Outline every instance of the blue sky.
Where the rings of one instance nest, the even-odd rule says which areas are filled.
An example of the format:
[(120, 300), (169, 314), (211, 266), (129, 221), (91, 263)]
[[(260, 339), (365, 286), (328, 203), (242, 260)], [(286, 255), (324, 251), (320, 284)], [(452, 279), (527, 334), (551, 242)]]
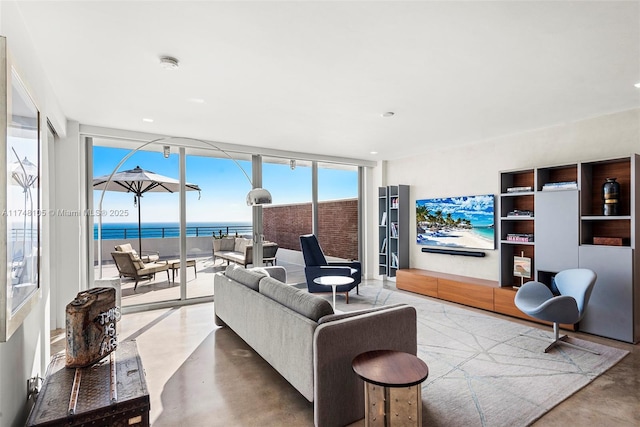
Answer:
[[(187, 191), (187, 222), (226, 222), (251, 221), (251, 208), (246, 205), (245, 198), (252, 185), (231, 159), (187, 156), (187, 182), (197, 184), (202, 190), (200, 197), (196, 191)], [(288, 165), (263, 163), (263, 187), (270, 191), (275, 205), (308, 202), (311, 198), (311, 167), (298, 166), (292, 171)], [(319, 200), (330, 200), (357, 197), (357, 168), (346, 170), (319, 168)], [(179, 194), (153, 192), (142, 196), (141, 211), (142, 223), (175, 222), (179, 220)], [(141, 151), (136, 153), (121, 166), (119, 172), (139, 166), (150, 171), (176, 179), (179, 177), (179, 155), (174, 153), (166, 160), (161, 153)], [(108, 191), (104, 195), (102, 208), (106, 213), (102, 223), (137, 223), (137, 211), (132, 194)], [(110, 174), (115, 167), (131, 150), (94, 146), (94, 177)], [(251, 176), (251, 162), (239, 161), (243, 169)], [(94, 191), (94, 209), (98, 209), (101, 191)]]
[(441, 198), (417, 200), (415, 206), (426, 206), (432, 215), (438, 210), (442, 210), (444, 217), (450, 212), (453, 220), (457, 220), (458, 218), (470, 220), (473, 226), (488, 226), (494, 224), (494, 195), (477, 195), (473, 196), (468, 196)]

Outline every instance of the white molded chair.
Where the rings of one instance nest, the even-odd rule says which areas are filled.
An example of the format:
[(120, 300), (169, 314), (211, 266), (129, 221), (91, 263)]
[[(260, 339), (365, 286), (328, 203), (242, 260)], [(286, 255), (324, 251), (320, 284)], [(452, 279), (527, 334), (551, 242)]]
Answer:
[(554, 339), (544, 351), (545, 353), (557, 345), (562, 344), (597, 354), (597, 352), (566, 342), (566, 336), (559, 337), (559, 324), (573, 324), (578, 322), (582, 319), (597, 278), (596, 273), (588, 269), (579, 268), (564, 270), (555, 275), (555, 290), (542, 283), (534, 281), (527, 282), (517, 291), (514, 302), (517, 308), (526, 314), (537, 319), (553, 322), (554, 334)]

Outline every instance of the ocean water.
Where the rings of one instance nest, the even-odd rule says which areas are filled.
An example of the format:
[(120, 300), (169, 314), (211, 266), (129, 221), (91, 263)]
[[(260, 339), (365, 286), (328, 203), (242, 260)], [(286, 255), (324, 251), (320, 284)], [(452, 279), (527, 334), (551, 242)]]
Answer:
[(495, 228), (489, 227), (473, 227), (472, 232), (476, 234), (485, 239), (489, 240), (494, 241), (495, 237)]
[[(235, 235), (251, 234), (252, 230), (252, 222), (187, 222), (186, 237), (208, 236), (223, 234)], [(102, 223), (102, 240), (131, 239), (138, 239), (138, 223)], [(179, 222), (164, 222), (162, 223), (143, 223), (141, 226), (141, 238), (158, 238), (179, 237)], [(98, 224), (94, 224), (94, 240), (98, 240)]]

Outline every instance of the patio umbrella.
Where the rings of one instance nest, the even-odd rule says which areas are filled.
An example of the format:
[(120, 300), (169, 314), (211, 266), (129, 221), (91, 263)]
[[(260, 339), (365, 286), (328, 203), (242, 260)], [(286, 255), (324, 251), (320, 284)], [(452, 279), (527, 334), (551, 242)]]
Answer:
[[(99, 190), (125, 192), (134, 193), (134, 201), (137, 205), (138, 211), (138, 229), (139, 251), (142, 255), (141, 236), (141, 221), (140, 217), (141, 207), (140, 199), (144, 193), (151, 192), (167, 192), (172, 193), (180, 191), (180, 185), (178, 180), (148, 171), (136, 166), (136, 168), (124, 171), (114, 174), (108, 184), (109, 175), (94, 178), (93, 183), (94, 189)], [(186, 183), (185, 187), (187, 191), (202, 191), (196, 184)]]
[[(27, 265), (27, 258), (34, 255), (32, 252), (32, 244), (29, 245), (29, 250), (27, 250), (27, 229), (29, 232), (29, 238), (31, 242), (38, 234), (34, 234), (33, 225), (34, 216), (33, 211), (33, 195), (31, 190), (37, 186), (38, 174), (38, 167), (25, 157), (22, 161), (12, 146), (12, 150), (17, 160), (9, 164), (8, 169), (11, 175), (12, 183), (16, 184), (21, 188), (24, 195), (24, 206), (22, 236), (22, 249), (21, 253), (16, 254), (12, 245), (12, 256), (11, 274), (12, 284), (18, 284), (22, 282), (25, 271), (24, 269)], [(27, 270), (27, 278), (29, 283), (35, 283), (35, 277), (28, 277), (34, 274), (35, 270), (31, 271)], [(30, 210), (27, 212), (27, 201), (30, 200)], [(31, 225), (27, 228), (27, 215)]]

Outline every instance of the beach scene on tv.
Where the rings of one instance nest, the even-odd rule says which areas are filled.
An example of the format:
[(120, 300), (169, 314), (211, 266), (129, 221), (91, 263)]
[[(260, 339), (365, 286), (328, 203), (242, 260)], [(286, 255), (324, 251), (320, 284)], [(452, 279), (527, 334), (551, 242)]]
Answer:
[(476, 195), (468, 196), (439, 198), (416, 200), (417, 244), (428, 246), (481, 249), (495, 249), (494, 206), (494, 195)]

